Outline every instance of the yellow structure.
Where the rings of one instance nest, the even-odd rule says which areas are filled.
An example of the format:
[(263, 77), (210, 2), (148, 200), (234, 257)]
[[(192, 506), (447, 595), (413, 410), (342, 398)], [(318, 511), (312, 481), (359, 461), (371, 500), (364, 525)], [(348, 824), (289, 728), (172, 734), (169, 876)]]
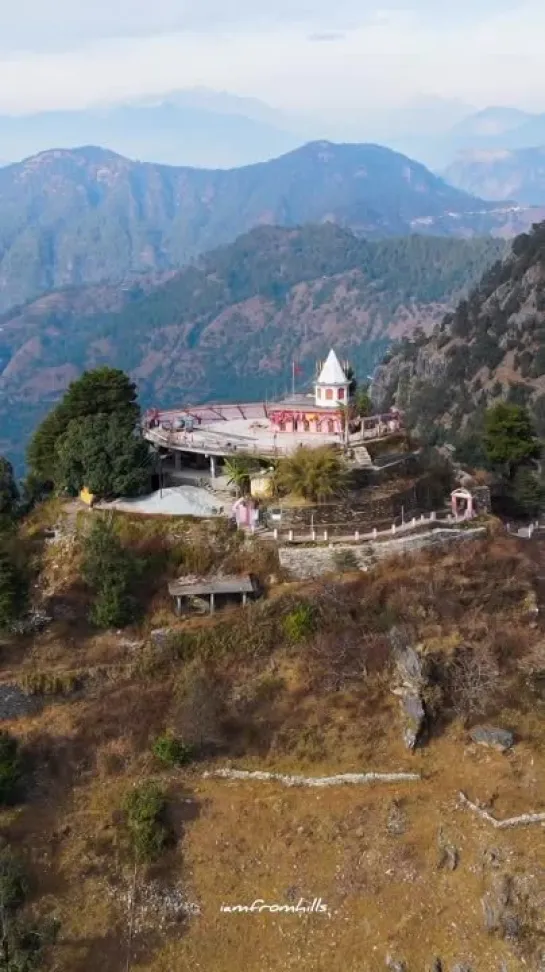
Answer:
[(250, 479), (250, 488), (251, 496), (257, 498), (269, 498), (273, 496), (273, 485), (272, 472), (265, 470), (251, 474)]
[(89, 506), (92, 506), (95, 500), (95, 494), (92, 494), (86, 486), (80, 491), (79, 497), (82, 502)]

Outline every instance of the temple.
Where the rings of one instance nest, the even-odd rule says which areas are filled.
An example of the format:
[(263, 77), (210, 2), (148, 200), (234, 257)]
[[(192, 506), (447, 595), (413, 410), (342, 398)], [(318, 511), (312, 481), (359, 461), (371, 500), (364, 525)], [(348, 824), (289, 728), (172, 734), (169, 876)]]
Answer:
[(342, 434), (344, 426), (344, 414), (342, 409), (347, 406), (349, 399), (350, 382), (338, 359), (333, 348), (329, 353), (315, 384), (314, 400), (310, 401), (304, 396), (292, 401), (288, 400), (271, 409), (269, 415), (272, 427), (278, 432), (295, 432), (300, 431), (338, 436)]
[(167, 411), (151, 410), (144, 418), (144, 435), (155, 447), (167, 451), (174, 464), (174, 471), (181, 472), (185, 466), (203, 468), (197, 457), (210, 464), (210, 477), (216, 478), (218, 464), (230, 456), (244, 454), (264, 458), (288, 455), (302, 445), (312, 448), (327, 444), (343, 448), (356, 447), (365, 440), (391, 434), (401, 427), (401, 416), (396, 412), (362, 418), (349, 409), (351, 381), (332, 348), (320, 369), (312, 393), (294, 394), (274, 403), (225, 403), (185, 407)]

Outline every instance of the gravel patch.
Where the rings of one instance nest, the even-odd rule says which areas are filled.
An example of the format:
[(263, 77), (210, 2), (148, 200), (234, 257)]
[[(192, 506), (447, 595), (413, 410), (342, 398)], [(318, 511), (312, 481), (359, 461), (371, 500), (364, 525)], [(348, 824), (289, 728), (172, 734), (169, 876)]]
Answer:
[(19, 686), (12, 684), (0, 684), (0, 720), (9, 720), (33, 714), (39, 709), (41, 704), (38, 699), (27, 696)]

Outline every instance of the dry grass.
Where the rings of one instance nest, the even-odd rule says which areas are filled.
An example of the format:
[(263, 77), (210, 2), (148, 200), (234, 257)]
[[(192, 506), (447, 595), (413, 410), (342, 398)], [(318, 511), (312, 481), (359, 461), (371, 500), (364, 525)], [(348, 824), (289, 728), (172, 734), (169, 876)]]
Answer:
[[(539, 936), (545, 935), (542, 904), (545, 870), (545, 850), (542, 828), (497, 833), (455, 804), (460, 789), (501, 817), (545, 808), (545, 728), (543, 701), (528, 675), (542, 665), (545, 636), (530, 606), (542, 563), (512, 542), (497, 540), (381, 565), (369, 575), (332, 582), (287, 586), (254, 608), (182, 624), (183, 639), (162, 654), (142, 647), (150, 619), (132, 633), (64, 637), (55, 627), (26, 646), (18, 667), (12, 658), (0, 676), (42, 672), (57, 680), (88, 671), (84, 696), (50, 701), (39, 714), (12, 722), (34, 766), (34, 783), (26, 806), (0, 815), (2, 832), (23, 847), (37, 882), (32, 906), (39, 912), (57, 912), (63, 925), (53, 961), (72, 972), (122, 972), (126, 966), (127, 893), (133, 870), (120, 830), (120, 809), (128, 789), (141, 780), (155, 777), (166, 789), (176, 845), (151, 871), (138, 870), (138, 884), (180, 885), (202, 913), (177, 924), (150, 914), (135, 936), (132, 972), (166, 972), (188, 968), (207, 972), (303, 970), (307, 972), (379, 972), (389, 953), (419, 972), (438, 954), (447, 970), (463, 959), (480, 972), (532, 968)], [(487, 715), (516, 732), (518, 745), (506, 756), (473, 746), (454, 708), (446, 710), (427, 746), (410, 756), (402, 746), (397, 699), (392, 695), (388, 630), (400, 623), (428, 655), (444, 682), (443, 704), (449, 706), (449, 674), (461, 648), (492, 653), (502, 691), (488, 700)], [(277, 784), (231, 783), (202, 777), (202, 770), (227, 763), (246, 769), (269, 769), (313, 775), (366, 770), (419, 770), (423, 782), (363, 789), (287, 790)], [(485, 930), (481, 902), (495, 874), (509, 875), (518, 887), (525, 933), (515, 945)], [(164, 729), (197, 730), (200, 759), (186, 770), (164, 770), (150, 753), (151, 741)], [(222, 904), (251, 903), (256, 897), (283, 904), (298, 898), (322, 897), (333, 916), (230, 915), (219, 912)], [(283, 639), (281, 618), (301, 604), (310, 605), (317, 624), (295, 645)], [(439, 833), (460, 852), (456, 871), (439, 868)], [(405, 824), (397, 835), (389, 829), (394, 800)]]

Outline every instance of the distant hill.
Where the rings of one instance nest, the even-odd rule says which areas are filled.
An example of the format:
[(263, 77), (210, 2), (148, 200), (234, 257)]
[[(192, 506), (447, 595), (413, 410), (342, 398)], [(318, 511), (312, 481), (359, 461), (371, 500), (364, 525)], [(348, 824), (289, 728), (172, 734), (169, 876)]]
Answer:
[(453, 126), (450, 131), (450, 136), (461, 141), (472, 141), (476, 139), (499, 138), (501, 139), (509, 133), (513, 133), (527, 125), (531, 124), (538, 116), (513, 107), (493, 106), (471, 114)]
[(98, 144), (109, 150), (144, 161), (163, 164), (220, 167), (233, 167), (265, 160), (294, 148), (304, 140), (303, 124), (285, 116), (257, 100), (197, 88), (174, 92), (164, 97), (123, 104), (88, 108), (79, 110), (58, 110), (19, 116), (0, 115), (0, 144), (3, 158), (15, 162), (53, 147), (69, 149), (79, 145)]
[(512, 234), (538, 218), (532, 213), (509, 211), (509, 206), (485, 203), (450, 186), (415, 161), (376, 145), (337, 145), (321, 142), (310, 144), (270, 162), (226, 171), (170, 167), (135, 162), (99, 148), (50, 151), (0, 170), (0, 312), (52, 289), (95, 282), (124, 280), (131, 274), (163, 271), (183, 265), (201, 253), (228, 242), (257, 225), (270, 224), (291, 226), (314, 222), (334, 222), (372, 239), (415, 232), (459, 236)]
[(435, 171), (443, 172), (460, 153), (480, 151), (516, 151), (545, 145), (545, 114), (527, 112), (513, 107), (495, 106), (478, 111), (471, 112), (446, 129), (438, 123), (433, 132), (423, 130), (416, 125), (411, 132), (395, 138), (384, 138), (385, 144), (391, 145), (420, 159)]
[(454, 313), (447, 314), (431, 335), (404, 341), (391, 351), (383, 365), (377, 370), (373, 384), (373, 396), (378, 407), (386, 407), (394, 403), (407, 411), (409, 421), (427, 440), (460, 442), (480, 428), (484, 411), (490, 404), (505, 399), (530, 406), (541, 437), (545, 437), (545, 222), (514, 241), (511, 255), (488, 271), (468, 299), (461, 302)]
[(291, 229), (261, 227), (181, 271), (117, 286), (97, 285), (54, 292), (0, 319), (0, 454), (8, 452), (21, 468), (25, 441), (41, 415), (83, 369), (106, 363), (128, 369), (137, 381), (144, 405), (173, 405), (190, 400), (261, 398), (284, 392), (290, 383), (291, 361), (296, 357), (304, 369), (303, 383), (313, 377), (315, 361), (334, 345), (351, 359), (364, 377), (370, 373), (392, 338), (413, 333), (417, 327), (429, 330), (506, 247), (497, 240), (468, 241), (417, 237), (368, 242), (332, 224)]
[(453, 185), (465, 191), (493, 200), (506, 200), (515, 199), (521, 204), (535, 206), (545, 206), (545, 147), (520, 149), (516, 151), (501, 149), (478, 149), (462, 153), (443, 173), (445, 178)]

